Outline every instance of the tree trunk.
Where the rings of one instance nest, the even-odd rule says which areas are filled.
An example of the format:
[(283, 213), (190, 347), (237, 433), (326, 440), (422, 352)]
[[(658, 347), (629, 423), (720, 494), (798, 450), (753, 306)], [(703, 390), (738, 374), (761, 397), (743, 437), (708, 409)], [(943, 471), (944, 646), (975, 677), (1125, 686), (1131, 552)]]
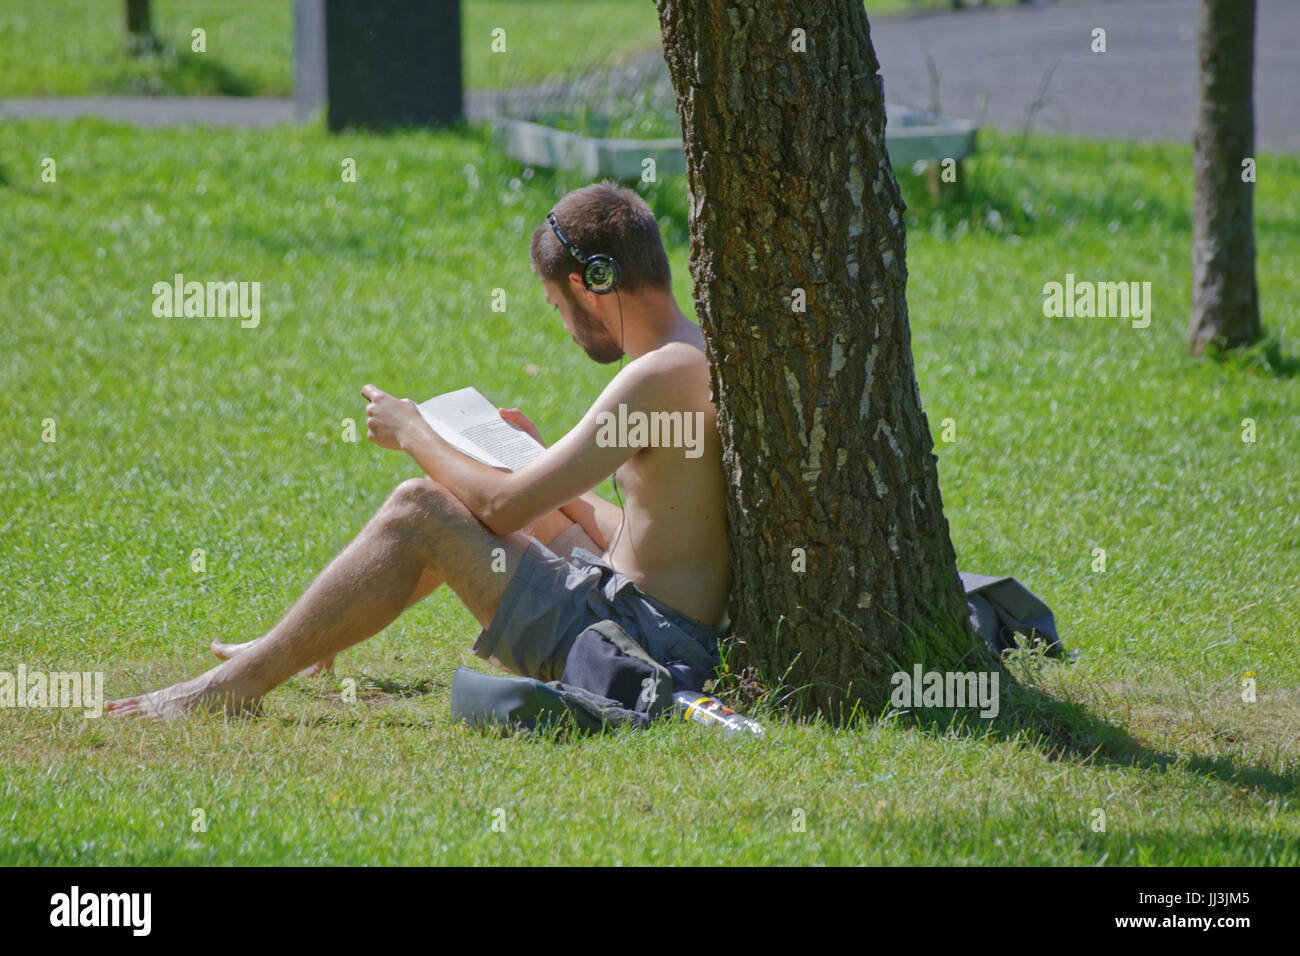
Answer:
[[(856, 703), (874, 714), (887, 702), (891, 674), (920, 662), (928, 669), (950, 669), (976, 647), (943, 512), (929, 427), (921, 405), (913, 368), (906, 300), (904, 208), (885, 148), (882, 85), (861, 0), (656, 0), (668, 63), (683, 127), (690, 196), (691, 267), (697, 313), (705, 335), (731, 498), (728, 509), (732, 578), (732, 620), (740, 663), (757, 666), (766, 683), (799, 690), (789, 704), (842, 720)], [(796, 50), (800, 29), (807, 52)]]
[(1198, 115), (1195, 133), (1195, 159), (1192, 311), (1188, 329), (1189, 347), (1194, 354), (1202, 354), (1210, 342), (1229, 349), (1256, 341), (1262, 336), (1256, 283), (1253, 211), (1253, 169), (1248, 177), (1244, 162), (1254, 163), (1253, 67), (1256, 0), (1204, 0), (1199, 41), (1200, 74)]

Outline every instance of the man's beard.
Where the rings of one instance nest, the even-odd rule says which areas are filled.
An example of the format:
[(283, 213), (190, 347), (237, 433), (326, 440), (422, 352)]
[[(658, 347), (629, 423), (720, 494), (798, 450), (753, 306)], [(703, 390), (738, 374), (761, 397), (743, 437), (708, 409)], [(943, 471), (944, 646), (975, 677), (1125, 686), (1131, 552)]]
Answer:
[(578, 300), (570, 299), (575, 339), (591, 359), (601, 364), (610, 364), (620, 359), (624, 353), (622, 345), (599, 323), (595, 315), (587, 310)]

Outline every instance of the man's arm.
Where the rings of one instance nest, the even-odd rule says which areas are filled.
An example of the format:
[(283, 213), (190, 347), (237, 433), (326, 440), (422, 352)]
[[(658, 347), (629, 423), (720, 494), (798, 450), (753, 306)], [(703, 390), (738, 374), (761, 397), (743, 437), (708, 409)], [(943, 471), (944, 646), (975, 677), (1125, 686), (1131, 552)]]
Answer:
[[(623, 509), (609, 502), (594, 491), (588, 491), (562, 506), (559, 511), (580, 527), (593, 543), (603, 550), (608, 548), (623, 521)], [(523, 430), (544, 447), (548, 447), (536, 425), (518, 408), (504, 408), (499, 410), (500, 416), (509, 423)]]
[(608, 548), (623, 520), (623, 509), (600, 496), (593, 491), (589, 491), (569, 502), (560, 509), (562, 513), (582, 527), (591, 540), (603, 550)]
[[(611, 474), (638, 449), (609, 444), (603, 447), (596, 440), (604, 413), (617, 417), (619, 404), (627, 405), (627, 411), (655, 409), (663, 386), (650, 363), (634, 362), (617, 374), (580, 421), (569, 433), (516, 473), (499, 470), (476, 461), (455, 450), (429, 427), (410, 400), (399, 400), (368, 384), (362, 393), (373, 402), (367, 409), (370, 438), (387, 447), (405, 449), (430, 477), (447, 487), (493, 532), (502, 535), (517, 531), (541, 516), (574, 502)], [(595, 528), (603, 531), (609, 524), (609, 509), (587, 501), (593, 522), (598, 509), (603, 516)], [(583, 515), (580, 504), (574, 508)]]

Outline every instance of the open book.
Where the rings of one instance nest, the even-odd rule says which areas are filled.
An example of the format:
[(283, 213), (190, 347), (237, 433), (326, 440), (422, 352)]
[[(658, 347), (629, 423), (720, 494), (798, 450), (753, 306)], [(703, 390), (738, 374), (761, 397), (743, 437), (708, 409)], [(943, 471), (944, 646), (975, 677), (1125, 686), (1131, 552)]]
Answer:
[(529, 435), (501, 418), (496, 407), (472, 386), (431, 398), (417, 406), (421, 415), (440, 437), (462, 453), (487, 465), (516, 471), (542, 453), (544, 447)]

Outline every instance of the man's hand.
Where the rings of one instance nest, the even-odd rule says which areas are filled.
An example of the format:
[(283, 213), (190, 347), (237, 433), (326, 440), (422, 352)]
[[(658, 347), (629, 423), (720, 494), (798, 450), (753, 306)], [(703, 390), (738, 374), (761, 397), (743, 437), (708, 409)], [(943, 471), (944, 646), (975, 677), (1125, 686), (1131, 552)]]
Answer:
[(510, 424), (524, 431), (545, 448), (547, 444), (542, 438), (536, 426), (517, 408), (510, 409), (498, 409), (500, 417)]
[[(680, 407), (678, 366), (684, 366), (683, 350), (675, 350), (669, 357), (647, 362), (636, 359), (616, 375), (576, 425), (553, 445), (515, 472), (490, 467), (457, 452), (422, 421), (397, 435), (401, 445), (434, 481), (445, 486), (485, 525), (497, 535), (507, 535), (583, 496), (639, 451), (639, 446), (600, 440), (607, 416), (617, 416), (622, 405), (639, 414)], [(498, 415), (537, 436), (536, 427), (517, 409), (498, 410)], [(697, 364), (700, 356), (697, 352), (690, 364)], [(419, 415), (414, 406), (409, 406), (412, 415)], [(605, 509), (619, 510), (606, 502)]]
[(414, 402), (408, 399), (398, 399), (368, 383), (361, 390), (362, 394), (370, 403), (367, 407), (367, 437), (379, 446), (393, 450), (402, 450), (404, 439), (421, 426), (427, 427)]

